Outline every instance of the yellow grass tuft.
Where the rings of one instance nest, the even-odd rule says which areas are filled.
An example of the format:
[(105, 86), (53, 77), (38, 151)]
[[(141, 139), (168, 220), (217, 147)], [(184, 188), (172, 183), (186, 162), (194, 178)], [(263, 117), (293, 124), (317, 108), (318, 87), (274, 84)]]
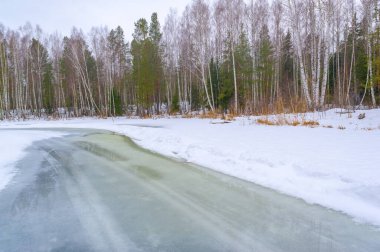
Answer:
[(209, 112), (199, 115), (199, 118), (204, 119), (217, 119), (221, 117), (221, 115), (217, 113), (213, 112)]
[(266, 125), (273, 126), (278, 125), (278, 124), (272, 121), (267, 118), (259, 118), (261, 119), (257, 119), (257, 123), (262, 125)]
[(320, 125), (318, 121), (305, 120), (304, 118), (300, 118), (296, 116), (293, 118), (287, 118), (283, 115), (279, 115), (275, 117), (274, 118), (264, 117), (257, 119), (256, 122), (257, 124), (273, 126), (295, 126), (293, 127), (299, 126), (316, 127)]
[(301, 122), (297, 121), (299, 120), (295, 120), (291, 122), (290, 125), (293, 126), (297, 126), (301, 125)]
[(304, 126), (315, 127), (320, 125), (319, 122), (310, 120), (305, 120), (307, 121), (303, 121), (302, 124)]

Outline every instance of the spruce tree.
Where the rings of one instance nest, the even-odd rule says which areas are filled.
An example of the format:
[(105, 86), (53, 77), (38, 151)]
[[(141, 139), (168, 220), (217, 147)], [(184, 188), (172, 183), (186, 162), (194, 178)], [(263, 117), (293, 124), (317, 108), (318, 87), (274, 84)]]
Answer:
[(53, 80), (52, 65), (51, 63), (47, 63), (45, 67), (45, 69), (43, 77), (43, 85), (42, 89), (43, 95), (43, 107), (45, 110), (47, 114), (52, 114), (54, 109), (54, 99)]

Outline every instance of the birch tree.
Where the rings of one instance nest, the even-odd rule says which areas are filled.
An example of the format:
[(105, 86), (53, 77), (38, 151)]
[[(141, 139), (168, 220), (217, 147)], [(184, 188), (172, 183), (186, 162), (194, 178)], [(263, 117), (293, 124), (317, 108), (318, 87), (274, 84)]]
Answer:
[(211, 101), (210, 94), (207, 81), (207, 70), (210, 59), (209, 51), (210, 49), (210, 37), (209, 37), (211, 29), (210, 24), (210, 10), (208, 4), (203, 0), (195, 0), (191, 7), (191, 20), (192, 22), (190, 27), (192, 36), (193, 44), (192, 48), (193, 52), (192, 58), (193, 64), (198, 74), (198, 77), (203, 85), (206, 96), (206, 100), (208, 105), (213, 112), (215, 110), (213, 105)]

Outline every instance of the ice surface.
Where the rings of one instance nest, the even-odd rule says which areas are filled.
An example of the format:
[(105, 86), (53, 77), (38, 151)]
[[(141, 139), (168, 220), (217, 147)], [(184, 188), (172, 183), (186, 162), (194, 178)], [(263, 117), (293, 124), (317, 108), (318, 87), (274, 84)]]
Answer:
[(37, 142), (28, 149), (28, 153), (17, 166), (22, 171), (15, 176), (12, 184), (0, 193), (0, 251), (176, 251), (311, 251), (333, 252), (337, 251), (378, 252), (380, 247), (380, 231), (373, 226), (355, 223), (350, 217), (319, 206), (309, 205), (302, 201), (253, 184), (200, 167), (155, 155), (138, 147), (127, 138), (116, 134), (91, 132), (84, 130), (61, 139), (56, 138)]
[(0, 130), (0, 191), (4, 189), (5, 187), (11, 180), (17, 171), (14, 168), (16, 162), (22, 158), (25, 154), (25, 148), (29, 146), (33, 142), (39, 140), (62, 136), (62, 134), (55, 132), (38, 131), (6, 130)]
[[(155, 120), (123, 119), (78, 119), (62, 121), (28, 121), (24, 124), (5, 123), (1, 128), (13, 127), (24, 128), (48, 127), (85, 128), (107, 129), (127, 135), (140, 146), (165, 155), (201, 165), (229, 175), (253, 182), (302, 199), (310, 203), (317, 204), (348, 214), (357, 220), (380, 226), (380, 124), (380, 110), (358, 111), (351, 114), (343, 113), (340, 109), (325, 112), (299, 115), (285, 115), (291, 118), (317, 120), (321, 125), (315, 128), (283, 126), (262, 126), (255, 123), (256, 117), (240, 118), (230, 124), (214, 124), (212, 120), (204, 119), (159, 119)], [(359, 113), (366, 113), (365, 120), (358, 120)]]

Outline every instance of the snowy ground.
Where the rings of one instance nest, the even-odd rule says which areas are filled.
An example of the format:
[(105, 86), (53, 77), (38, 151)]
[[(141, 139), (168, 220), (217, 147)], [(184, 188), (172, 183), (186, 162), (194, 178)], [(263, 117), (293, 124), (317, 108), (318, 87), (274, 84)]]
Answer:
[[(305, 200), (310, 203), (317, 204), (343, 212), (360, 221), (380, 226), (380, 110), (360, 111), (350, 114), (340, 114), (341, 110), (331, 110), (324, 113), (313, 113), (305, 115), (285, 115), (288, 120), (314, 120), (319, 122), (320, 126), (314, 128), (299, 126), (272, 126), (258, 125), (255, 118), (239, 118), (230, 124), (224, 124), (208, 119), (159, 119), (155, 120), (125, 119), (78, 119), (59, 121), (0, 122), (0, 129), (13, 128), (40, 128), (53, 127), (106, 129), (124, 134), (132, 138), (140, 146), (165, 155), (208, 167), (226, 174), (241, 178)], [(29, 137), (27, 133), (23, 136), (19, 132), (0, 131), (0, 136), (3, 144), (3, 135), (17, 144), (12, 151), (7, 145), (1, 144), (0, 153), (15, 151), (16, 155), (9, 155), (6, 162), (0, 161), (0, 178), (5, 167), (19, 158), (20, 150), (34, 139)], [(358, 120), (359, 113), (366, 113), (365, 120)], [(9, 174), (9, 169), (5, 168), (5, 174)], [(274, 120), (280, 117), (268, 117)]]
[(22, 159), (25, 153), (25, 148), (27, 147), (34, 141), (46, 139), (53, 137), (59, 137), (64, 135), (56, 132), (32, 131), (34, 132), (18, 130), (17, 132), (9, 130), (0, 130), (0, 191), (4, 189), (6, 185), (10, 182), (16, 171), (14, 168), (15, 163), (19, 160)]

